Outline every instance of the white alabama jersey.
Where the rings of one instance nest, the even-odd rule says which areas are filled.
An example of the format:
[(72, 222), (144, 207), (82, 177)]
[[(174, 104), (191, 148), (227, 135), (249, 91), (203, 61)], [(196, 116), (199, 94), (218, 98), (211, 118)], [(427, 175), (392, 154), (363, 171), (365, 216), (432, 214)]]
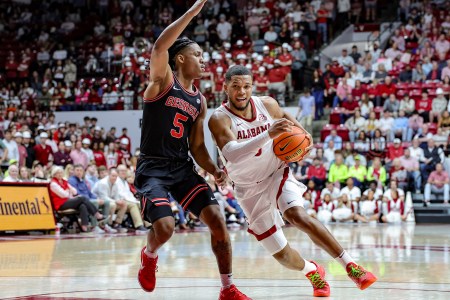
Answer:
[[(229, 162), (220, 154), (222, 160), (226, 168), (229, 178), (237, 185), (243, 185), (254, 184), (267, 178), (286, 164), (277, 158), (273, 151), (273, 141), (271, 140), (259, 149), (257, 154), (237, 164)], [(217, 109), (227, 115), (231, 120), (231, 130), (235, 135), (238, 142), (246, 141), (261, 134), (269, 129), (269, 127), (273, 124), (274, 120), (270, 115), (260, 98), (253, 96), (250, 101), (253, 119), (245, 119), (233, 113), (227, 106), (223, 105)]]

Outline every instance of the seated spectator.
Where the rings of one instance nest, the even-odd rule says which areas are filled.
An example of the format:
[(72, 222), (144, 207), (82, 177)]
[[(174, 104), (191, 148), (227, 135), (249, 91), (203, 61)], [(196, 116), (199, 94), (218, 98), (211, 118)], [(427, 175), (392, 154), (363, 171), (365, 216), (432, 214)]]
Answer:
[(387, 157), (386, 155), (385, 163), (386, 169), (389, 169), (391, 164), (394, 159), (399, 158), (404, 155), (404, 150), (401, 143), (401, 140), (397, 138), (395, 138), (393, 142), (393, 145), (389, 145), (388, 148)]
[(119, 195), (121, 199), (125, 200), (127, 207), (127, 212), (129, 212), (133, 221), (133, 223), (137, 233), (145, 233), (149, 230), (144, 227), (143, 221), (140, 212), (138, 205), (137, 206), (138, 202), (134, 195), (131, 191), (129, 185), (127, 181), (127, 173), (128, 171), (126, 165), (119, 165), (117, 168), (118, 176), (117, 180), (118, 188)]
[(24, 166), (19, 169), (19, 177), (22, 182), (32, 182), (30, 170), (25, 166)]
[(334, 209), (334, 205), (329, 194), (328, 194), (324, 196), (324, 200), (323, 201), (318, 209), (317, 218), (320, 222), (326, 224), (332, 221), (332, 213)]
[(6, 158), (8, 161), (13, 159), (17, 161), (19, 161), (20, 158), (19, 153), (18, 146), (16, 142), (13, 138), (12, 131), (8, 129), (4, 133), (4, 138), (2, 142), (6, 147), (8, 149), (7, 154), (7, 158)]
[(356, 164), (356, 160), (359, 160), (359, 164), (362, 166), (367, 166), (367, 161), (365, 156), (364, 155), (360, 155), (356, 149), (352, 149), (351, 154), (345, 158), (345, 163), (347, 166), (348, 167), (352, 167)]
[(355, 140), (356, 136), (360, 133), (366, 122), (366, 121), (361, 115), (360, 109), (355, 109), (354, 114), (354, 115), (349, 118), (345, 121), (345, 125), (349, 130), (349, 134), (350, 142), (355, 142)]
[(326, 160), (328, 165), (328, 170), (335, 158), (335, 154), (337, 150), (333, 141), (334, 140), (330, 140), (326, 145), (328, 146), (324, 149), (326, 150), (321, 149), (324, 151), (323, 156), (325, 160)]
[(429, 174), (434, 170), (435, 170), (437, 164), (442, 163), (443, 163), (445, 159), (445, 155), (443, 149), (438, 147), (435, 145), (435, 141), (433, 139), (429, 139), (427, 143), (427, 148), (426, 146), (423, 150), (423, 156), (422, 160), (423, 164), (421, 164), (421, 171), (422, 177), (424, 181), (427, 181)]
[(380, 124), (379, 120), (376, 119), (376, 113), (373, 111), (372, 110), (369, 114), (369, 118), (367, 119), (365, 123), (364, 130), (367, 136), (372, 137), (374, 136), (376, 130), (379, 130)]
[[(84, 177), (84, 168), (80, 165), (74, 165), (74, 175), (68, 179), (69, 184), (76, 189), (77, 195), (85, 197), (87, 199), (97, 207), (102, 207), (103, 215), (107, 216), (108, 220), (112, 223), (112, 216), (116, 209), (115, 201), (101, 199), (91, 192), (91, 190), (86, 183)], [(98, 233), (105, 233), (105, 231), (109, 233), (117, 233), (117, 230), (113, 229), (107, 224), (104, 225), (104, 230), (99, 227), (97, 220), (91, 217), (91, 223), (93, 227), (93, 232)]]
[(395, 158), (392, 162), (392, 166), (389, 171), (389, 177), (391, 180), (395, 180), (397, 183), (399, 188), (404, 190), (408, 190), (408, 186), (409, 184), (408, 179), (408, 175), (406, 169), (401, 165), (401, 161), (399, 158)]
[(19, 177), (19, 170), (17, 165), (15, 164), (8, 166), (8, 176), (5, 177), (2, 182), (22, 182), (22, 181)]
[(360, 200), (361, 196), (361, 189), (354, 185), (354, 181), (353, 178), (349, 177), (346, 181), (346, 186), (341, 189), (341, 198), (343, 194), (344, 195), (348, 195), (347, 196), (350, 201), (354, 201), (357, 202)]
[(99, 213), (96, 207), (84, 196), (77, 196), (77, 192), (75, 188), (70, 185), (67, 180), (63, 179), (64, 170), (60, 166), (55, 166), (52, 170), (51, 176), (52, 178), (50, 184), (50, 194), (54, 209), (58, 211), (61, 210), (74, 209), (79, 211), (81, 222), (80, 230), (87, 233), (89, 224), (89, 216), (94, 216), (98, 222), (104, 219), (103, 215)]
[(362, 117), (367, 118), (369, 117), (369, 113), (372, 111), (373, 111), (374, 106), (372, 101), (368, 101), (370, 100), (368, 95), (367, 93), (363, 93), (359, 102), (361, 114)]
[(391, 113), (387, 111), (385, 111), (384, 110), (383, 115), (379, 120), (379, 128), (381, 131), (383, 136), (390, 140), (391, 137), (391, 132), (393, 128), (394, 124), (394, 118), (392, 118)]
[(381, 84), (380, 87), (380, 94), (381, 98), (379, 102), (379, 103), (376, 104), (376, 106), (382, 106), (382, 105), (387, 98), (392, 94), (395, 94), (396, 90), (396, 85), (392, 82), (392, 78), (389, 76), (387, 76), (384, 81), (384, 84)]
[(328, 181), (332, 182), (337, 186), (339, 187), (340, 185), (345, 183), (348, 177), (348, 168), (343, 162), (343, 158), (341, 154), (336, 154), (335, 156), (335, 160), (334, 164), (330, 166)]
[(356, 151), (358, 151), (358, 153), (364, 154), (368, 152), (370, 147), (370, 139), (367, 137), (365, 132), (364, 131), (360, 131), (358, 136), (356, 140), (355, 141), (354, 146), (353, 146)]
[(419, 115), (423, 117), (424, 121), (424, 122), (428, 123), (429, 121), (429, 112), (431, 111), (432, 107), (432, 102), (429, 98), (428, 94), (426, 90), (424, 90), (423, 89), (421, 98), (417, 99), (416, 98), (415, 105), (416, 109)]
[(70, 155), (72, 144), (70, 140), (65, 140), (67, 141), (60, 141), (58, 145), (58, 151), (54, 153), (53, 158), (54, 156), (54, 161), (53, 161), (55, 165), (60, 166), (65, 168), (68, 164), (73, 164), (73, 161)]
[(379, 188), (380, 187), (384, 186), (384, 185), (386, 181), (387, 175), (385, 168), (381, 165), (381, 161), (379, 157), (375, 158), (374, 157), (373, 164), (368, 169), (367, 175), (366, 177), (368, 181), (376, 181)]
[(449, 135), (440, 128), (438, 128), (436, 134), (434, 134), (432, 138), (435, 142), (436, 146), (439, 147), (445, 148), (446, 147), (448, 143), (448, 139)]
[(324, 199), (325, 195), (329, 194), (331, 198), (332, 201), (337, 203), (338, 199), (340, 196), (340, 190), (338, 187), (334, 186), (334, 183), (329, 181), (326, 183), (326, 187), (323, 189), (322, 190), (320, 196), (322, 200)]
[[(422, 179), (421, 174), (419, 170), (419, 159), (415, 157), (412, 157), (411, 154), (410, 148), (408, 148), (404, 150), (404, 154), (400, 159), (400, 165), (406, 170), (409, 183), (413, 183), (415, 190), (416, 193), (420, 194), (422, 185), (421, 186)], [(418, 149), (422, 150), (421, 148)]]
[(429, 111), (429, 123), (433, 123), (434, 119), (436, 118), (439, 123), (441, 116), (441, 115), (447, 108), (447, 99), (444, 97), (442, 88), (438, 88), (436, 91), (436, 98), (433, 99), (431, 107), (431, 111)]
[(446, 110), (446, 111), (443, 112), (440, 119), (438, 123), (438, 128), (440, 128), (443, 132), (445, 134), (450, 134), (450, 112)]
[(305, 162), (306, 161), (302, 160), (295, 163), (296, 164), (291, 164), (291, 168), (293, 165), (293, 172), (294, 176), (296, 179), (297, 180), (305, 184), (306, 184), (308, 180), (308, 176), (307, 173), (308, 167)]
[(382, 221), (386, 223), (400, 223), (407, 220), (408, 213), (405, 214), (404, 191), (398, 188), (395, 180), (390, 181), (390, 189), (386, 190), (383, 196), (384, 206), (384, 212), (382, 217)]
[(125, 214), (127, 210), (127, 204), (125, 200), (120, 196), (119, 191), (119, 186), (117, 180), (118, 174), (116, 169), (112, 168), (109, 171), (108, 175), (99, 180), (92, 189), (92, 192), (99, 198), (104, 199), (111, 202), (115, 202), (118, 211), (112, 227), (120, 232), (127, 232), (127, 229), (121, 226), (124, 219)]
[(403, 141), (407, 141), (407, 135), (409, 119), (405, 116), (405, 111), (401, 110), (400, 109), (398, 117), (394, 119), (394, 122), (393, 127), (390, 133), (391, 135), (390, 140), (394, 141), (398, 134), (399, 135), (401, 136), (402, 140)]
[(308, 178), (314, 182), (317, 187), (317, 189), (322, 189), (325, 185), (326, 179), (326, 170), (319, 158), (315, 157), (312, 165), (308, 167), (307, 176)]
[(391, 94), (390, 96), (389, 94), (389, 99), (384, 103), (383, 108), (384, 111), (387, 111), (391, 113), (393, 117), (397, 117), (400, 106), (400, 103), (396, 98), (395, 94)]
[(327, 136), (324, 141), (324, 148), (327, 149), (329, 141), (333, 141), (334, 147), (337, 150), (341, 150), (343, 145), (343, 142), (341, 137), (337, 135), (337, 131), (333, 129), (332, 131), (331, 129), (330, 135)]
[(413, 137), (414, 136), (422, 133), (422, 129), (424, 122), (423, 118), (419, 114), (416, 110), (414, 110), (411, 117), (409, 119), (408, 124), (407, 137), (407, 141), (411, 141)]
[(53, 153), (51, 146), (47, 145), (48, 134), (45, 132), (41, 132), (39, 136), (40, 137), (39, 144), (35, 145), (33, 149), (35, 153), (36, 160), (38, 160), (43, 166), (47, 166), (49, 163), (49, 157), (54, 154)]
[(355, 111), (359, 109), (359, 105), (357, 101), (356, 102), (351, 94), (349, 95), (347, 95), (347, 96), (342, 103), (342, 108), (341, 112), (340, 117), (341, 124), (344, 124), (346, 120), (352, 116), (355, 112)]
[(383, 190), (381, 187), (379, 188), (376, 181), (371, 181), (369, 184), (369, 188), (363, 192), (363, 196), (366, 196), (366, 198), (371, 190), (374, 194), (374, 196), (377, 201), (381, 201), (383, 196)]
[(91, 163), (86, 170), (85, 179), (87, 182), (91, 190), (99, 180), (98, 173), (98, 171), (96, 165)]
[(352, 93), (352, 88), (351, 86), (348, 82), (346, 78), (342, 78), (342, 79), (337, 86), (336, 91), (336, 95), (333, 100), (333, 108), (340, 106), (343, 101)]
[(370, 148), (368, 154), (368, 155), (370, 159), (377, 158), (384, 158), (385, 154), (386, 143), (386, 139), (382, 136), (380, 129), (376, 129), (373, 138), (371, 139)]
[(450, 196), (450, 186), (449, 175), (445, 172), (441, 163), (437, 163), (435, 169), (436, 170), (431, 173), (427, 180), (427, 184), (425, 185), (424, 200), (424, 206), (427, 206), (430, 202), (431, 194), (443, 194), (444, 204), (448, 204)]
[(353, 180), (355, 186), (359, 188), (363, 186), (365, 184), (365, 180), (367, 175), (367, 170), (365, 166), (361, 164), (361, 162), (360, 158), (362, 158), (363, 157), (359, 155), (355, 157), (355, 164), (349, 168), (349, 172), (348, 173), (349, 179)]
[(360, 202), (359, 203), (359, 210), (360, 214), (355, 214), (355, 219), (360, 222), (364, 223), (373, 222), (377, 222), (379, 218), (379, 212), (377, 200), (375, 197), (375, 194), (373, 190), (369, 190), (367, 194), (368, 195), (363, 196)]
[(352, 222), (354, 219), (354, 207), (352, 203), (349, 199), (348, 194), (342, 194), (336, 207), (333, 209), (332, 214), (332, 218), (337, 222)]

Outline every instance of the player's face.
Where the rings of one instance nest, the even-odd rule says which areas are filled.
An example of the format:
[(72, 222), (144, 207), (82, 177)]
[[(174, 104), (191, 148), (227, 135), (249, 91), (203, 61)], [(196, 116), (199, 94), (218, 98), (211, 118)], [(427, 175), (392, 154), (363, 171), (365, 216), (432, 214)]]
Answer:
[(194, 78), (201, 78), (202, 74), (205, 70), (205, 65), (203, 59), (203, 51), (198, 44), (191, 44), (184, 50), (182, 54), (183, 58), (183, 63), (184, 71), (190, 74)]
[(252, 93), (252, 77), (249, 75), (236, 75), (232, 76), (231, 80), (225, 84), (224, 88), (228, 96), (229, 102), (232, 107), (240, 111), (246, 110), (249, 106)]

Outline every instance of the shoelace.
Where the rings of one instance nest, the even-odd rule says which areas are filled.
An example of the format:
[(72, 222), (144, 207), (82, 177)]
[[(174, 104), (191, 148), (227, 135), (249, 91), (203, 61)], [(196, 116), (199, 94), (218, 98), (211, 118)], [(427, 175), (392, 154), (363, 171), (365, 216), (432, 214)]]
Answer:
[(321, 278), (320, 274), (316, 271), (315, 273), (308, 276), (309, 279), (313, 286), (317, 288), (323, 288), (325, 285), (325, 281)]
[(348, 274), (352, 277), (359, 278), (365, 275), (366, 273), (365, 271), (361, 270), (362, 269), (358, 266), (354, 267), (355, 266), (351, 266), (350, 274)]

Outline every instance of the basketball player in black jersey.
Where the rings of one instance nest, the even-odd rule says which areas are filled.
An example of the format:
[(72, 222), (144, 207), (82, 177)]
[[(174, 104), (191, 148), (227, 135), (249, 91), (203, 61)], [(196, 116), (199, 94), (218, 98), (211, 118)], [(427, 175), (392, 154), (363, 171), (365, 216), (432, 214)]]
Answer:
[(175, 223), (168, 198), (169, 191), (181, 205), (199, 217), (210, 228), (212, 249), (216, 257), (222, 283), (219, 299), (236, 300), (250, 299), (238, 290), (232, 282), (232, 249), (225, 222), (212, 192), (203, 178), (194, 171), (193, 159), (189, 156), (189, 150), (198, 165), (214, 176), (217, 184), (224, 184), (227, 175), (211, 160), (204, 143), (203, 121), (206, 115), (206, 100), (193, 84), (193, 80), (201, 77), (204, 70), (202, 49), (194, 42), (186, 38), (177, 39), (193, 18), (200, 12), (207, 0), (198, 0), (187, 12), (164, 30), (154, 45), (150, 62), (150, 82), (144, 94), (144, 103), (141, 142), (141, 155), (137, 166), (135, 184), (138, 191), (142, 196), (141, 201), (143, 218), (154, 225), (148, 234), (147, 245), (141, 250), (141, 266), (138, 276), (139, 283), (145, 291), (150, 292), (154, 290), (156, 282), (155, 274), (157, 267), (157, 250), (170, 239), (174, 231)]

